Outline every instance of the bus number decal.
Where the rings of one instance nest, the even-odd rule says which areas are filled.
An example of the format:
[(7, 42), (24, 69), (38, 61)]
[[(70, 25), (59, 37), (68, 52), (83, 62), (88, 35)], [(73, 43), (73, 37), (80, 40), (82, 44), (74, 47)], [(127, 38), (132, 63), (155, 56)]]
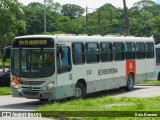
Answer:
[(86, 73), (88, 75), (92, 74), (92, 70), (87, 70)]

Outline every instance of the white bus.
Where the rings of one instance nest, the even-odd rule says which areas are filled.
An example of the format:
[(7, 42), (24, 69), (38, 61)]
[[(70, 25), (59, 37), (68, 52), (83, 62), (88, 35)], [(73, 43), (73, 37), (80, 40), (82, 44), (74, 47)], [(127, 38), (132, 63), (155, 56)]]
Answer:
[(156, 45), (155, 44), (156, 57), (156, 75), (154, 79), (155, 80), (160, 80), (160, 44)]
[(145, 37), (123, 37), (91, 36), (76, 36), (36, 35), (32, 36), (26, 36), (16, 37), (13, 42), (11, 50), (11, 79), (12, 97), (22, 97), (38, 99), (43, 100), (56, 100), (71, 97), (83, 98), (89, 93), (105, 90), (116, 88), (124, 88), (127, 90), (132, 90), (135, 83), (155, 77), (155, 60), (154, 39)]

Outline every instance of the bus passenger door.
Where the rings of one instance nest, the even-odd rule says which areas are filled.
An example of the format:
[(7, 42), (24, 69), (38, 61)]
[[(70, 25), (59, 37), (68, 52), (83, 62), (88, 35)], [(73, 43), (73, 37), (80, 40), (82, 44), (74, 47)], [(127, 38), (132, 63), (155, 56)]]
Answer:
[(73, 96), (72, 80), (72, 73), (71, 58), (71, 54), (70, 47), (64, 46), (63, 45), (60, 49), (60, 50), (57, 51), (57, 89), (56, 94), (57, 92), (56, 97), (58, 99), (65, 98), (71, 96)]

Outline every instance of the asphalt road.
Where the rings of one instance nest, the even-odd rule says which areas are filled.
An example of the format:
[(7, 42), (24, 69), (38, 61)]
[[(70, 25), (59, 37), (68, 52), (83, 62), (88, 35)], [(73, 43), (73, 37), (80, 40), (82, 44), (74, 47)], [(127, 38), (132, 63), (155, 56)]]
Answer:
[[(39, 100), (34, 99), (18, 98), (13, 98), (9, 95), (10, 96), (0, 96), (0, 109), (1, 113), (3, 111), (33, 111), (44, 104), (44, 103), (39, 101)], [(160, 86), (135, 86), (133, 90), (128, 92), (123, 92), (118, 90), (114, 90), (104, 91), (100, 93), (97, 94), (99, 95), (95, 94), (97, 93), (89, 95), (88, 97), (98, 97), (102, 95), (112, 95), (116, 97), (120, 97), (124, 96), (129, 97), (147, 97), (160, 96)], [(29, 120), (37, 120), (37, 118), (33, 118)], [(42, 119), (38, 118), (40, 120), (46, 120), (48, 119), (40, 118)], [(6, 117), (5, 120), (7, 120)]]

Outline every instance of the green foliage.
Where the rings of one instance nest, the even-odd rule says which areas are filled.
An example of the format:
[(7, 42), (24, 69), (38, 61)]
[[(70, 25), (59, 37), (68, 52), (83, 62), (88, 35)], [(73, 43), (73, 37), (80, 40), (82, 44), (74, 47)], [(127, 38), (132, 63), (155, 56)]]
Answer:
[(3, 42), (3, 46), (0, 47), (2, 47), (6, 46), (6, 45), (10, 40), (11, 42), (13, 38), (20, 33), (24, 33), (25, 31), (25, 25), (26, 27), (25, 21), (22, 20), (23, 16), (24, 18), (24, 13), (22, 9), (21, 10), (21, 5), (16, 1), (18, 0), (1, 0), (0, 3), (0, 29), (1, 27), (0, 32), (1, 30), (0, 35), (0, 40), (2, 44)]
[[(4, 67), (10, 68), (10, 59), (7, 59), (5, 63), (4, 62)], [(0, 66), (2, 66), (2, 59), (0, 59)]]
[(83, 12), (84, 14), (85, 9), (77, 5), (71, 4), (64, 4), (66, 5), (62, 5), (62, 7), (61, 11), (62, 15), (67, 16), (71, 18), (73, 18), (77, 17), (82, 16)]
[(130, 20), (131, 34), (137, 36), (149, 36), (153, 35), (155, 36), (160, 34), (159, 31), (160, 26), (159, 28), (160, 20), (159, 22), (160, 10), (160, 5), (151, 0), (143, 0), (141, 1), (134, 4), (134, 5), (129, 11)]
[(38, 2), (31, 2), (33, 3), (29, 3), (28, 6), (30, 8), (43, 8), (44, 6), (44, 5)]
[(32, 4), (28, 4), (30, 5), (23, 7), (23, 9), (25, 13), (25, 17), (24, 21), (25, 19), (27, 25), (26, 27), (26, 30), (27, 34), (39, 34), (43, 32), (43, 8), (39, 7), (39, 4), (37, 5), (34, 4), (34, 7)]
[[(88, 8), (89, 13), (87, 15), (87, 21), (84, 13), (85, 9), (80, 6), (72, 4), (68, 4), (62, 5), (60, 3), (56, 2), (52, 4), (52, 2), (47, 2), (46, 8), (47, 32), (46, 34), (60, 33), (77, 34), (87, 34), (91, 35), (96, 34), (106, 35), (107, 34), (124, 34), (125, 29), (124, 12), (123, 8), (117, 8), (111, 4), (105, 4), (100, 7), (100, 13), (98, 8), (97, 10), (90, 12)], [(17, 2), (17, 0), (0, 0), (0, 26), (1, 30), (0, 35), (0, 42), (4, 44), (1, 46), (6, 46), (8, 43), (8, 41), (12, 41), (14, 37), (18, 35), (33, 34), (44, 34), (44, 5), (40, 3), (36, 2), (31, 2), (28, 6), (24, 6)], [(128, 10), (128, 14), (129, 18), (131, 35), (136, 36), (149, 36), (153, 35), (156, 40), (160, 40), (160, 5), (151, 0), (142, 0), (136, 3), (135, 3), (133, 7)]]
[(160, 80), (146, 80), (137, 84), (141, 84), (144, 85), (142, 84), (147, 85), (160, 85)]
[(0, 96), (3, 95), (10, 95), (11, 93), (11, 88), (9, 87), (0, 87)]
[(52, 32), (46, 32), (46, 35), (50, 35), (59, 34), (66, 34), (64, 32), (60, 31), (56, 31)]

